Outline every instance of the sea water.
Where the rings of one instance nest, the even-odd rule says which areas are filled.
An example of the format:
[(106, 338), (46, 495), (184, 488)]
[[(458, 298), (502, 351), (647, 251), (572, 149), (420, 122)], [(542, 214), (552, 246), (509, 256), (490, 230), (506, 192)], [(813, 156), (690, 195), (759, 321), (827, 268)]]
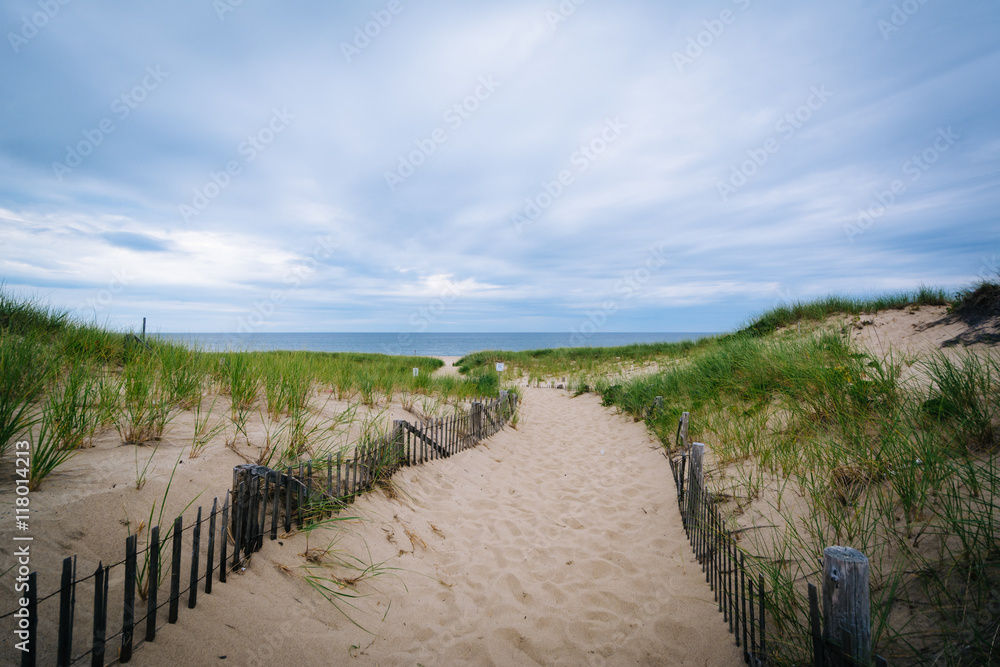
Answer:
[(269, 332), (241, 334), (211, 333), (160, 333), (157, 337), (182, 343), (196, 349), (207, 351), (262, 351), (277, 350), (333, 352), (359, 352), (402, 355), (437, 356), (462, 356), (476, 351), (489, 350), (517, 351), (566, 347), (610, 347), (641, 343), (672, 342), (696, 339), (714, 334), (707, 332), (663, 332), (659, 333), (639, 332), (596, 332), (582, 339), (579, 334), (551, 332), (543, 333), (287, 333)]

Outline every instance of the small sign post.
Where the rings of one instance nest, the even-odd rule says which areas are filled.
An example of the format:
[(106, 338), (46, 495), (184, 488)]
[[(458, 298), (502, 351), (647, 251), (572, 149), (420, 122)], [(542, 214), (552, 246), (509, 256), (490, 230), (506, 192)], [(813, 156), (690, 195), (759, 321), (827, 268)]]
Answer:
[(418, 377), (419, 373), (419, 368), (415, 367), (412, 370), (413, 377)]
[(496, 365), (496, 369), (498, 373), (504, 371), (504, 363), (502, 362), (497, 362)]

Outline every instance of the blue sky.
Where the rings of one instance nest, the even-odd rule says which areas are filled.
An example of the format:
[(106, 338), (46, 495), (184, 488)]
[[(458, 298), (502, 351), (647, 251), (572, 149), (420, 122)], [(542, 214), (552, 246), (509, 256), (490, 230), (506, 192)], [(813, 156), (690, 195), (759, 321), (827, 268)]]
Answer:
[(341, 2), (236, 0), (119, 3), (76, 0), (9, 0), (0, 5), (0, 82), (0, 278), (8, 291), (32, 296), (98, 322), (170, 332), (289, 331), (722, 331), (777, 303), (835, 293), (864, 294), (930, 285), (956, 289), (996, 269), (1000, 240), (1000, 4), (984, 0), (851, 0), (817, 3), (722, 0), (695, 3), (592, 0), (471, 2), (391, 0)]

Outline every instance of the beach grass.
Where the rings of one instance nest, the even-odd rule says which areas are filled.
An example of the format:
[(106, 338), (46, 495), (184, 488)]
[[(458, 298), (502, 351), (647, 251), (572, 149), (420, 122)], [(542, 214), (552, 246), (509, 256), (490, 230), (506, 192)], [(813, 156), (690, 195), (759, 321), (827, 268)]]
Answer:
[[(792, 330), (798, 312), (806, 321), (841, 314), (938, 304), (935, 291), (920, 291), (908, 301), (897, 297), (860, 301), (836, 299), (760, 315), (739, 332), (702, 343), (683, 361), (659, 372), (624, 380), (613, 378), (596, 384), (604, 402), (645, 421), (667, 447), (672, 447), (679, 415), (686, 410), (692, 414), (691, 438), (706, 442), (713, 458), (708, 483), (740, 537), (740, 546), (767, 581), (770, 657), (778, 664), (799, 664), (810, 659), (805, 582), (816, 578), (824, 546), (853, 546), (870, 557), (872, 578), (873, 635), (876, 651), (901, 664), (984, 664), (996, 659), (1000, 581), (1000, 358), (995, 351), (961, 351), (918, 358), (891, 354), (877, 357), (861, 348), (842, 325)], [(656, 396), (663, 396), (663, 411), (650, 413)]]
[(954, 301), (954, 295), (942, 289), (921, 287), (914, 291), (904, 291), (864, 296), (852, 296), (832, 295), (818, 300), (800, 301), (771, 309), (751, 319), (738, 333), (756, 335), (764, 335), (775, 331), (780, 328), (803, 322), (820, 322), (833, 315), (841, 314), (854, 315), (911, 307), (948, 305)]
[(48, 361), (43, 347), (33, 338), (15, 334), (4, 334), (0, 339), (0, 457), (4, 454), (15, 437), (28, 429), (38, 422), (38, 416), (31, 411), (35, 401), (42, 395), (49, 378)]
[[(495, 395), (498, 389), (495, 379), (481, 374), (471, 379), (432, 375), (444, 363), (436, 358), (357, 353), (330, 353), (299, 351), (204, 351), (156, 338), (141, 340), (133, 333), (73, 320), (67, 311), (55, 309), (36, 299), (15, 297), (0, 285), (0, 457), (17, 437), (30, 437), (40, 454), (36, 476), (38, 485), (81, 447), (87, 446), (96, 434), (115, 428), (122, 443), (136, 447), (160, 441), (174, 419), (190, 411), (194, 427), (189, 454), (197, 457), (217, 436), (249, 461), (293, 463), (300, 458), (343, 447), (352, 427), (370, 435), (387, 430), (388, 406), (394, 399), (412, 405), (423, 397), (441, 403), (459, 403), (473, 396)], [(331, 398), (348, 403), (335, 416), (318, 417)], [(260, 419), (260, 442), (251, 434)], [(142, 478), (141, 462), (137, 464), (137, 478)]]
[[(0, 293), (0, 454), (16, 436), (30, 433), (38, 456), (37, 486), (88, 441), (88, 434), (115, 425), (126, 443), (156, 442), (180, 411), (196, 414), (191, 456), (201, 453), (220, 427), (229, 426), (233, 448), (251, 446), (250, 420), (260, 418), (267, 442), (254, 442), (256, 459), (291, 464), (297, 459), (338, 450), (352, 428), (369, 440), (386, 431), (388, 402), (396, 400), (419, 414), (440, 415), (471, 397), (493, 395), (517, 379), (562, 377), (573, 390), (598, 392), (604, 403), (645, 422), (669, 449), (681, 411), (692, 412), (691, 437), (707, 442), (712, 457), (708, 482), (753, 566), (765, 579), (774, 663), (795, 665), (809, 658), (804, 582), (815, 577), (823, 548), (837, 543), (864, 551), (872, 563), (872, 600), (875, 649), (896, 663), (979, 664), (994, 659), (1000, 624), (1000, 365), (996, 351), (956, 351), (919, 358), (897, 354), (875, 356), (859, 346), (842, 323), (824, 324), (833, 315), (856, 315), (928, 305), (948, 305), (955, 318), (978, 322), (995, 316), (996, 282), (985, 281), (953, 296), (936, 289), (862, 298), (837, 297), (786, 306), (756, 316), (734, 333), (691, 341), (599, 348), (479, 352), (460, 359), (461, 376), (432, 376), (441, 360), (353, 353), (202, 351), (77, 323), (62, 312)], [(347, 403), (333, 417), (318, 414), (331, 400)], [(148, 457), (136, 454), (136, 478), (139, 485)], [(212, 422), (220, 392), (230, 407)], [(663, 410), (650, 412), (656, 396), (663, 397)], [(501, 374), (493, 369), (499, 360), (509, 367)]]
[[(531, 381), (558, 378), (573, 392), (596, 391), (605, 403), (646, 422), (669, 450), (681, 412), (691, 411), (691, 437), (707, 442), (713, 460), (708, 483), (754, 568), (766, 579), (770, 645), (774, 664), (797, 664), (810, 661), (805, 581), (816, 580), (824, 546), (847, 545), (865, 552), (872, 564), (873, 636), (876, 650), (899, 664), (986, 664), (996, 659), (1000, 602), (1000, 359), (995, 351), (940, 353), (920, 358), (895, 352), (876, 356), (859, 347), (840, 316), (861, 316), (884, 311), (946, 305), (952, 317), (974, 325), (998, 316), (1000, 285), (988, 279), (955, 294), (932, 288), (864, 297), (838, 296), (786, 305), (754, 316), (735, 332), (693, 341), (607, 348), (567, 348), (518, 352), (488, 351), (465, 356), (457, 363), (468, 377), (488, 373), (501, 360), (515, 377), (528, 376)], [(657, 396), (663, 397), (663, 410), (650, 410)]]

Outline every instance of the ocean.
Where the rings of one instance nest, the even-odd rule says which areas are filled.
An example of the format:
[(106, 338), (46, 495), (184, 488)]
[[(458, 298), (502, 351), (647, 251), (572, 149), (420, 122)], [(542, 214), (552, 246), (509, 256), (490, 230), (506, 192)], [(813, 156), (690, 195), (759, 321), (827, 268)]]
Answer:
[(563, 347), (611, 347), (640, 343), (673, 342), (696, 339), (715, 334), (708, 332), (679, 332), (645, 333), (596, 332), (588, 335), (565, 333), (307, 333), (275, 333), (228, 334), (224, 333), (196, 333), (188, 334), (166, 333), (156, 334), (161, 338), (185, 344), (190, 347), (207, 351), (238, 351), (301, 350), (325, 352), (362, 352), (398, 355), (441, 356), (462, 356), (479, 350), (496, 350), (517, 351)]

